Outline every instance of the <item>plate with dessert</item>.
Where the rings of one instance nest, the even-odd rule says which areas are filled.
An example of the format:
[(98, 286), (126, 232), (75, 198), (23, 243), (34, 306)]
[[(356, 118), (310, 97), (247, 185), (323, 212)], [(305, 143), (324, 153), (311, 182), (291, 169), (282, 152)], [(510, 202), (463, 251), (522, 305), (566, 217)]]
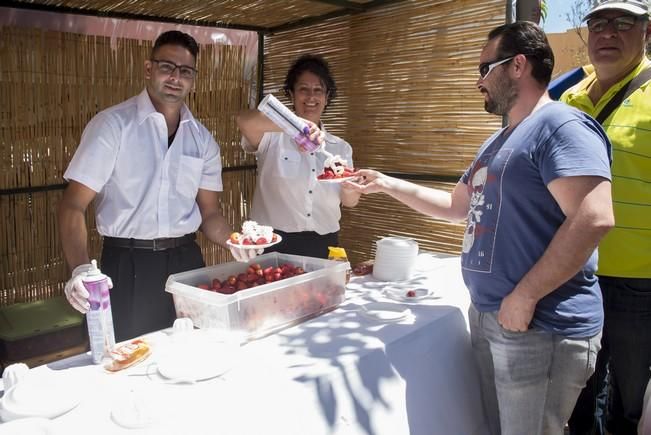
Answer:
[(357, 177), (349, 176), (348, 177), (344, 177), (324, 178), (318, 178), (318, 181), (322, 183), (328, 183), (337, 184), (342, 183), (345, 181), (353, 181), (357, 179)]
[(324, 166), (324, 172), (318, 175), (317, 178), (319, 182), (330, 183), (341, 183), (348, 180), (353, 180), (358, 178), (352, 175), (355, 171), (355, 169), (346, 166), (347, 162), (338, 155), (336, 155), (326, 159)]
[(234, 232), (226, 242), (228, 246), (243, 249), (264, 249), (273, 246), (282, 241), (282, 237), (278, 234), (273, 232), (273, 228), (270, 226), (260, 225), (254, 221), (246, 221), (242, 224), (242, 228), (241, 232)]
[(391, 299), (408, 302), (413, 302), (432, 297), (434, 293), (431, 288), (423, 287), (397, 286), (384, 286), (383, 291), (385, 296)]

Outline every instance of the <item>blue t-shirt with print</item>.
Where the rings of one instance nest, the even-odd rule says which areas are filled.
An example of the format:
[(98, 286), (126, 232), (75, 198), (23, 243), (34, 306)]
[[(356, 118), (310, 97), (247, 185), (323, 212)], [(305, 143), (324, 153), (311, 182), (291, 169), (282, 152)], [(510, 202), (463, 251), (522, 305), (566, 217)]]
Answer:
[[(606, 135), (599, 124), (587, 115), (562, 103), (551, 102), (545, 105), (526, 118), (507, 137), (504, 130), (500, 130), (485, 142), (473, 163), (462, 177), (461, 182), (466, 184), (471, 198), (461, 257), (463, 277), (475, 306), (481, 312), (498, 311), (502, 301), (541, 257), (566, 217), (546, 186), (556, 178), (575, 176), (598, 176), (610, 180), (611, 148)], [(531, 326), (570, 337), (589, 337), (599, 333), (603, 322), (603, 312), (601, 294), (596, 275), (597, 255), (596, 249), (582, 269), (573, 278), (538, 302)]]

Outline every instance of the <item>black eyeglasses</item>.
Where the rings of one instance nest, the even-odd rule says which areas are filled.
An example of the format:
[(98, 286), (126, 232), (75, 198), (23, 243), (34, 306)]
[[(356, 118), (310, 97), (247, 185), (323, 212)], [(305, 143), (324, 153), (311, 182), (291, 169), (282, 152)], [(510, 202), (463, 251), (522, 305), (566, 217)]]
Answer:
[(587, 26), (589, 31), (595, 33), (601, 32), (605, 30), (609, 23), (613, 22), (614, 28), (618, 31), (627, 31), (633, 28), (638, 19), (639, 18), (631, 15), (623, 15), (611, 19), (599, 17), (593, 18), (587, 20)]
[(484, 62), (479, 65), (479, 72), (481, 79), (485, 79), (494, 68), (507, 62), (511, 61), (515, 56), (511, 56), (509, 57), (489, 62)]
[(177, 68), (179, 69), (179, 73), (181, 78), (188, 79), (193, 79), (197, 73), (197, 69), (190, 66), (184, 65), (178, 65), (172, 62), (163, 60), (151, 59), (151, 61), (157, 64), (159, 71), (163, 73), (163, 74), (172, 75)]

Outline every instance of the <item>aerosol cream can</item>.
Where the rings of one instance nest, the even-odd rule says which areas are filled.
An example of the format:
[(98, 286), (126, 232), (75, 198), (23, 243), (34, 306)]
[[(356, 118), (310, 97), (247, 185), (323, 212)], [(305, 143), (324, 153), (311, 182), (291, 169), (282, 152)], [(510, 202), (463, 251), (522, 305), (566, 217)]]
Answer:
[(86, 315), (89, 335), (90, 346), (93, 363), (99, 364), (104, 357), (108, 357), (115, 344), (115, 340), (112, 315), (110, 302), (109, 283), (107, 276), (101, 273), (97, 266), (96, 260), (92, 260), (90, 269), (82, 280), (85, 287), (89, 293), (89, 300), (90, 308)]

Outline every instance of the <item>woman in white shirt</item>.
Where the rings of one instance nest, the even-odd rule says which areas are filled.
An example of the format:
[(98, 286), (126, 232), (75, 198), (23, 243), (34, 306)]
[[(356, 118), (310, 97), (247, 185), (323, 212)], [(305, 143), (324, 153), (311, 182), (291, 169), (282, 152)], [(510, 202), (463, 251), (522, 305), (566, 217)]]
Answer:
[[(252, 205), (250, 218), (262, 224), (272, 226), (283, 238), (282, 242), (267, 250), (314, 257), (328, 258), (328, 246), (338, 246), (340, 204), (349, 207), (357, 205), (360, 194), (347, 187), (346, 183), (338, 184), (318, 182), (317, 175), (323, 173), (326, 155), (320, 152), (307, 152), (262, 113), (255, 109), (241, 112), (236, 120), (243, 135), (242, 147), (246, 151), (256, 154), (258, 166), (257, 182)], [(344, 140), (327, 132), (321, 121), (321, 115), (336, 95), (336, 86), (327, 63), (321, 56), (303, 55), (294, 62), (287, 74), (284, 89), (297, 115), (311, 122), (312, 137), (322, 138), (329, 153), (341, 156), (346, 162), (346, 166), (353, 167), (351, 146)]]

